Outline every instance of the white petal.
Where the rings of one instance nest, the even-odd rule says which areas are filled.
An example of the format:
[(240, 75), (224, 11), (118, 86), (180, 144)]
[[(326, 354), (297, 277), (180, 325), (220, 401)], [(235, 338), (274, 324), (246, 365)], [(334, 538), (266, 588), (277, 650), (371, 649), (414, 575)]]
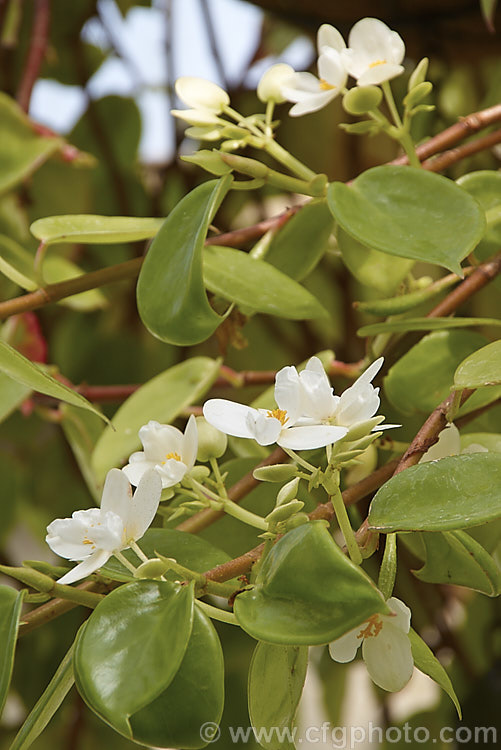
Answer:
[(187, 467), (184, 462), (173, 459), (168, 459), (160, 465), (157, 465), (155, 468), (159, 475), (162, 481), (162, 488), (167, 488), (172, 487), (181, 481), (187, 472)]
[(409, 633), (411, 618), (411, 609), (396, 597), (392, 597), (387, 600), (387, 604), (394, 613), (394, 617), (382, 615), (383, 620), (403, 631), (405, 633)]
[(340, 51), (347, 46), (340, 32), (336, 28), (329, 24), (322, 24), (318, 30), (317, 35), (317, 48), (319, 56), (322, 52), (324, 47), (328, 47)]
[(419, 462), (427, 462), (459, 454), (461, 450), (460, 443), (460, 436), (459, 431), (454, 424), (450, 424), (442, 430), (439, 435), (438, 442), (431, 446), (424, 454), (421, 458)]
[(362, 643), (362, 639), (358, 637), (360, 631), (360, 627), (352, 630), (329, 644), (329, 654), (333, 660), (342, 663), (346, 663), (351, 661), (355, 658), (357, 650)]
[(153, 520), (157, 511), (160, 499), (162, 488), (162, 481), (157, 471), (152, 469), (144, 474), (130, 503), (130, 508), (125, 531), (127, 542), (131, 539), (137, 540), (141, 538)]
[(302, 389), (297, 371), (294, 366), (287, 366), (278, 371), (275, 378), (275, 391), (274, 389), (275, 400), (279, 408), (286, 411), (290, 424), (294, 424), (302, 414), (302, 397), (301, 399)]
[(138, 453), (131, 456), (127, 465), (122, 468), (123, 473), (124, 473), (129, 481), (133, 486), (137, 486), (145, 472), (152, 468), (154, 468), (156, 464), (151, 461), (142, 460), (134, 457), (139, 455), (144, 456), (144, 453)]
[(340, 54), (334, 50), (328, 49), (320, 55), (318, 62), (318, 70), (320, 78), (325, 81), (330, 85), (333, 86), (338, 95), (346, 84), (348, 75), (342, 58)]
[(252, 418), (251, 426), (254, 422), (257, 414), (257, 410), (245, 405), (223, 399), (210, 399), (204, 404), (203, 413), (207, 421), (222, 432), (236, 437), (251, 438), (255, 437), (254, 432), (248, 422), (249, 414)]
[(184, 121), (193, 126), (226, 125), (226, 121), (218, 117), (211, 110), (195, 109), (191, 109), (179, 110), (173, 109), (169, 112), (174, 116)]
[(405, 46), (402, 39), (383, 22), (375, 18), (364, 18), (357, 22), (352, 28), (349, 35), (348, 43), (348, 47), (353, 49), (359, 54), (364, 54), (373, 61), (384, 60), (393, 63), (398, 64), (402, 62), (405, 52)]
[(103, 490), (101, 502), (101, 509), (104, 511), (111, 511), (122, 518), (124, 523), (128, 516), (132, 491), (129, 481), (125, 473), (119, 469), (113, 468), (107, 474)]
[(177, 94), (182, 101), (190, 107), (197, 109), (211, 110), (216, 113), (220, 113), (224, 106), (229, 104), (230, 100), (228, 94), (220, 87), (212, 82), (201, 78), (189, 76), (185, 76), (178, 79), (175, 84), (175, 89)]
[(284, 82), (281, 89), (282, 93), (286, 98), (287, 100), (295, 102), (300, 101), (304, 94), (310, 94), (314, 93), (317, 94), (321, 92), (319, 79), (311, 73), (305, 72), (300, 72), (293, 75)]
[(181, 455), (182, 461), (186, 466), (186, 470), (189, 471), (194, 467), (198, 449), (198, 433), (196, 421), (194, 415), (191, 415), (187, 423), (181, 443)]
[(400, 75), (404, 72), (404, 67), (400, 65), (396, 65), (392, 63), (386, 63), (367, 69), (358, 78), (357, 83), (359, 86), (378, 85), (384, 82), (392, 79)]
[(313, 95), (305, 96), (302, 100), (297, 102), (289, 111), (289, 116), (300, 116), (306, 114), (312, 113), (321, 109), (337, 96), (338, 92), (335, 90), (329, 90)]
[(57, 581), (57, 583), (64, 584), (69, 584), (82, 579), (91, 574), (104, 565), (111, 556), (110, 552), (103, 550), (97, 550), (95, 553), (88, 557), (82, 562), (76, 566)]
[(293, 450), (303, 450), (319, 448), (332, 444), (343, 438), (348, 432), (346, 427), (319, 425), (313, 425), (309, 426), (296, 426), (289, 429), (283, 429), (277, 442), (281, 447)]
[(185, 130), (185, 135), (190, 138), (197, 140), (215, 141), (222, 138), (222, 129), (213, 127), (199, 127), (193, 126)]
[(299, 376), (304, 392), (303, 398), (304, 408), (304, 414), (309, 417), (314, 418), (320, 421), (325, 420), (332, 416), (336, 408), (339, 401), (339, 397), (333, 395), (333, 390), (329, 380), (321, 362), (318, 358), (314, 357), (309, 360), (305, 369), (301, 372)]
[(410, 641), (407, 635), (398, 628), (385, 622), (381, 631), (376, 637), (365, 638), (363, 644), (363, 657), (372, 680), (379, 686), (387, 691), (394, 692), (401, 690), (407, 683), (412, 675), (413, 669), (413, 660)]
[(257, 95), (261, 102), (273, 101), (276, 103), (280, 103), (284, 101), (281, 89), (288, 79), (294, 74), (294, 70), (290, 65), (283, 63), (279, 63), (270, 67), (263, 75), (258, 84), (257, 91)]
[(261, 445), (265, 446), (277, 442), (279, 436), (283, 429), (282, 423), (274, 417), (270, 416), (267, 410), (259, 410), (256, 415), (248, 415), (249, 424), (253, 423), (251, 428), (253, 431), (255, 440)]
[(155, 463), (164, 459), (166, 454), (170, 452), (180, 452), (182, 439), (183, 435), (181, 431), (171, 425), (164, 425), (152, 420), (140, 428), (139, 433), (140, 440), (143, 445), (146, 459)]
[(355, 382), (352, 387), (363, 384), (370, 383), (380, 370), (384, 362), (384, 358), (380, 357), (373, 362), (359, 377)]

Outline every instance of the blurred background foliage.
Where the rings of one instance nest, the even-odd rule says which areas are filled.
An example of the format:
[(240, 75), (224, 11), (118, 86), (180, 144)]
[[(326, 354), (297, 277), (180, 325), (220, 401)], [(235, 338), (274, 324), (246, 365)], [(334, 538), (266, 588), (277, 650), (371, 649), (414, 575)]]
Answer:
[[(0, 0), (0, 90), (36, 119), (31, 102), (37, 94), (36, 113), (48, 114), (43, 126), (59, 113), (64, 142), (12, 111), (11, 100), (0, 97), (0, 173), (10, 170), (11, 156), (33, 146), (40, 149), (0, 192), (0, 235), (20, 244), (34, 259), (38, 243), (29, 233), (30, 222), (47, 215), (89, 213), (131, 216), (165, 216), (183, 195), (206, 177), (201, 171), (178, 160), (178, 155), (197, 149), (197, 144), (184, 139), (181, 125), (169, 122), (164, 153), (155, 158), (154, 143), (143, 143), (149, 115), (140, 105), (144, 87), (156, 94), (167, 124), (167, 110), (176, 104), (172, 86), (176, 77), (189, 72), (176, 65), (175, 44), (196, 47), (196, 39), (173, 39), (175, 15), (190, 13), (206, 34), (205, 44), (221, 84), (227, 84), (234, 107), (245, 114), (260, 110), (252, 85), (266, 66), (277, 60), (291, 61), (292, 49), (301, 49), (304, 70), (315, 62), (314, 37), (319, 23), (332, 22), (346, 35), (350, 25), (365, 15), (378, 16), (399, 32), (406, 42), (410, 70), (422, 56), (429, 56), (435, 111), (416, 118), (416, 140), (438, 132), (464, 115), (501, 101), (500, 33), (488, 29), (476, 0), (355, 0), (349, 4), (319, 0), (259, 0), (261, 9), (250, 55), (240, 63), (240, 74), (228, 80), (224, 63), (229, 36), (236, 46), (247, 36), (247, 27), (228, 26), (229, 5), (248, 5), (240, 0), (211, 1), (63, 0)], [(177, 362), (199, 353), (215, 357), (226, 350), (226, 364), (237, 369), (270, 370), (301, 361), (319, 350), (334, 349), (337, 358), (350, 363), (364, 355), (364, 341), (356, 336), (357, 327), (375, 318), (355, 312), (351, 303), (377, 294), (348, 273), (333, 245), (305, 283), (331, 313), (330, 320), (296, 322), (256, 316), (204, 344), (188, 350), (158, 342), (142, 327), (137, 315), (133, 282), (119, 282), (5, 322), (2, 335), (32, 359), (49, 363), (73, 384), (108, 385), (142, 383)], [(20, 394), (18, 409), (3, 415), (0, 431), (0, 562), (15, 565), (25, 558), (50, 559), (42, 541), (48, 521), (93, 503), (59, 423), (52, 403)], [(451, 646), (463, 652), (463, 663), (452, 667), (458, 690), (474, 708), (467, 715), (483, 716), (490, 704), (499, 708), (499, 671), (478, 679), (493, 650), (492, 637), (501, 638), (499, 603), (478, 596), (453, 644), (445, 616), (433, 621), (434, 604), (423, 596), (421, 583), (402, 573), (401, 587), (419, 625), (427, 624), (446, 653)], [(382, 137), (358, 139), (337, 128), (346, 118), (338, 99), (327, 108), (304, 119), (287, 118), (287, 104), (278, 108), (280, 143), (316, 171), (327, 173), (329, 179), (346, 180), (397, 155), (394, 144)], [(69, 645), (84, 614), (78, 609), (26, 637), (20, 642), (14, 676), (14, 692), (0, 727), (0, 746), (7, 748), (27, 710), (34, 704)], [(88, 712), (74, 690), (50, 726), (36, 742), (36, 749), (124, 748), (132, 746)], [(145, 251), (144, 243), (116, 245), (60, 245), (50, 250), (51, 263), (43, 266), (48, 282), (138, 257)], [(254, 641), (237, 629), (220, 624), (227, 665), (226, 725), (247, 725), (245, 677)], [(232, 192), (217, 218), (217, 230), (226, 231), (275, 215), (298, 200), (265, 188), (252, 193)], [(132, 32), (140, 14), (153, 13), (164, 48), (157, 77), (145, 82), (133, 59), (122, 24), (130, 20)], [(346, 668), (323, 658), (317, 664), (326, 717), (336, 725)], [(234, 555), (254, 545), (254, 535), (228, 517), (204, 533), (208, 539)], [(125, 91), (96, 96), (89, 82), (109, 62), (120, 63), (121, 75), (130, 77)], [(493, 284), (470, 301), (465, 315), (494, 317), (499, 309), (499, 284)], [(473, 169), (498, 169), (500, 152), (483, 152), (450, 168), (448, 176), (455, 178)], [(413, 723), (440, 726), (454, 723), (451, 707), (444, 697), (413, 719)], [(501, 410), (498, 406), (468, 426), (471, 431), (501, 431)], [(247, 497), (246, 505), (260, 512), (273, 505), (273, 487), (264, 485)], [(0, 275), (0, 298), (7, 299), (23, 292), (12, 280)], [(69, 126), (64, 107), (77, 90), (81, 111)], [(427, 415), (425, 409), (406, 420), (405, 436), (411, 437)], [(56, 99), (38, 93), (40, 81), (60, 84)], [(378, 694), (383, 717), (395, 722), (391, 700)], [(396, 97), (405, 92), (406, 76), (394, 80)], [(468, 653), (464, 634), (475, 637), (477, 654)], [(235, 478), (249, 469), (249, 460), (239, 459)], [(389, 405), (384, 406), (388, 421), (400, 421)], [(490, 26), (501, 28), (499, 13), (493, 12)], [(447, 590), (433, 593), (447, 606)], [(102, 405), (109, 415), (116, 409), (117, 402)], [(433, 276), (436, 271), (424, 265), (417, 270)], [(249, 400), (260, 391), (249, 388)]]

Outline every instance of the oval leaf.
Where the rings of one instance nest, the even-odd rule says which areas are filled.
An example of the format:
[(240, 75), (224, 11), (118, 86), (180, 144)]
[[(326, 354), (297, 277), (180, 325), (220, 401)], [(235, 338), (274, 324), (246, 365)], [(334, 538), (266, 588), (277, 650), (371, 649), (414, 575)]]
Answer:
[(164, 341), (182, 346), (194, 345), (207, 339), (224, 319), (213, 310), (208, 301), (204, 286), (202, 268), (202, 251), (208, 228), (232, 182), (232, 176), (228, 175), (219, 180), (212, 180), (198, 186), (180, 201), (166, 219), (151, 246), (142, 265), (137, 284), (137, 300), (139, 314), (144, 324), (153, 335)]
[(51, 376), (40, 367), (23, 356), (16, 350), (0, 339), (0, 372), (4, 372), (10, 378), (33, 390), (53, 397), (57, 399), (91, 411), (100, 416), (103, 420), (108, 421), (102, 413), (82, 396)]
[(0, 423), (9, 416), (31, 393), (32, 389), (10, 378), (2, 372), (0, 372)]
[(460, 262), (479, 242), (484, 232), (485, 222), (484, 214), (477, 202), (449, 179), (428, 171), (402, 166), (380, 166), (365, 171), (349, 185), (339, 182), (332, 183), (328, 190), (328, 204), (336, 220), (345, 231), (364, 245), (389, 254), (428, 262), (443, 266), (461, 275)]
[(18, 591), (9, 586), (0, 586), (0, 713), (1, 715), (7, 696), (11, 678), (21, 610), (25, 591)]
[(260, 745), (269, 750), (283, 750), (294, 747), (293, 742), (282, 741), (287, 730), (292, 730), (294, 719), (305, 681), (308, 659), (308, 648), (298, 646), (281, 646), (259, 642), (254, 651), (249, 672), (248, 700), (251, 725), (256, 730)]
[(367, 575), (347, 558), (332, 538), (323, 522), (315, 521), (292, 530), (279, 540), (265, 559), (259, 571), (254, 589), (236, 596), (234, 610), (241, 627), (255, 638), (272, 643), (287, 645), (312, 645), (328, 643), (360, 624), (376, 612), (387, 613), (387, 608), (381, 595)]
[(76, 643), (74, 661), (75, 677), (77, 688), (91, 709), (126, 736), (131, 736), (129, 717), (157, 698), (173, 680), (183, 659), (191, 632), (193, 617), (193, 585), (182, 586), (162, 581), (138, 581), (123, 586), (111, 592), (94, 610)]
[(110, 244), (139, 241), (155, 237), (163, 223), (163, 219), (153, 218), (125, 217), (90, 215), (59, 215), (36, 220), (30, 227), (30, 231), (35, 237), (46, 245), (58, 243)]
[(328, 313), (312, 294), (298, 283), (265, 261), (253, 258), (246, 253), (228, 247), (211, 245), (205, 248), (203, 255), (204, 280), (209, 290), (237, 304), (256, 311), (291, 319), (306, 319), (324, 316)]
[[(418, 318), (406, 318), (398, 320), (389, 320), (384, 322), (366, 325), (361, 328), (357, 331), (357, 336), (371, 336), (381, 333), (394, 332), (417, 331), (435, 330), (467, 327), (474, 326), (501, 326), (501, 320), (489, 318), (463, 318), (465, 317), (453, 318), (448, 317), (442, 318), (436, 318), (420, 317)], [(501, 383), (501, 370), (500, 372), (500, 381)]]
[(195, 606), (191, 636), (182, 663), (173, 680), (165, 691), (149, 705), (130, 718), (134, 740), (150, 747), (179, 748), (186, 750), (201, 748), (207, 745), (209, 737), (204, 738), (202, 731), (203, 727), (219, 725), (223, 709), (224, 695), (224, 663), (220, 641), (210, 620), (199, 608)]
[(410, 627), (409, 633), (409, 637), (411, 644), (412, 654), (415, 665), (422, 672), (430, 677), (447, 693), (455, 705), (459, 718), (462, 716), (460, 704), (453, 688), (450, 678), (442, 665), (421, 637)]
[(5, 236), (0, 236), (0, 272), (20, 287), (29, 291), (36, 289), (38, 285), (35, 279), (34, 266), (34, 256), (19, 244), (10, 238)]
[(501, 341), (498, 340), (487, 345), (476, 351), (465, 359), (459, 366), (454, 375), (454, 388), (458, 389), (467, 388), (478, 388), (484, 386), (496, 385), (501, 383)]
[(152, 419), (162, 423), (170, 423), (186, 407), (203, 396), (218, 375), (220, 363), (207, 357), (194, 357), (170, 368), (147, 382), (125, 401), (115, 414), (111, 422), (101, 435), (92, 454), (91, 463), (98, 482), (102, 481), (110, 468), (124, 463), (132, 452), (140, 447), (138, 432), (140, 427)]
[(411, 467), (391, 478), (376, 494), (371, 504), (368, 521), (371, 528), (385, 533), (402, 530), (439, 531), (467, 528), (485, 523), (501, 516), (501, 455), (494, 453), (477, 453), (467, 455), (453, 456)]
[(289, 219), (283, 228), (274, 236), (266, 254), (266, 261), (290, 277), (299, 281), (307, 276), (316, 266), (326, 251), (328, 241), (334, 225), (333, 218), (325, 200), (317, 200), (304, 205), (299, 212)]
[(480, 592), (490, 596), (497, 596), (501, 591), (501, 571), (493, 559), (483, 547), (467, 533), (460, 531), (451, 531), (440, 533), (422, 533), (422, 539), (424, 544), (426, 557), (424, 566), (418, 570), (414, 570), (413, 574), (420, 580), (431, 583), (443, 583), (464, 586)]

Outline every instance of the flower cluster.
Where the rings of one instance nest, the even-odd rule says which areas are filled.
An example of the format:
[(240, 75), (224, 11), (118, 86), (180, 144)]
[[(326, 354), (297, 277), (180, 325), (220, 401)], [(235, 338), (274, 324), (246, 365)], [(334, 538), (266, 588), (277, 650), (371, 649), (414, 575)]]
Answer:
[[(359, 377), (357, 381), (340, 396), (335, 396), (321, 361), (313, 356), (300, 374), (293, 366), (284, 367), (277, 373), (275, 381), (275, 400), (278, 408), (270, 410), (259, 409), (222, 399), (211, 399), (204, 405), (204, 416), (210, 424), (229, 435), (255, 439), (260, 445), (269, 445), (275, 442), (285, 449), (298, 450), (319, 448), (334, 444), (360, 428), (363, 434), (365, 424), (371, 420), (379, 407), (379, 388), (374, 388), (371, 382), (383, 364), (383, 358), (379, 358)], [(382, 417), (367, 425), (367, 433), (375, 428), (383, 418)]]
[(364, 18), (356, 23), (351, 30), (348, 39), (348, 47), (337, 29), (327, 24), (322, 25), (317, 33), (318, 67), (319, 78), (309, 73), (295, 73), (283, 81), (281, 91), (284, 98), (294, 103), (289, 113), (293, 116), (299, 116), (319, 110), (340, 94), (345, 92), (348, 76), (354, 77), (358, 86), (379, 85), (401, 74), (404, 69), (401, 64), (405, 54), (405, 45), (398, 33), (389, 29), (381, 20), (374, 18)]

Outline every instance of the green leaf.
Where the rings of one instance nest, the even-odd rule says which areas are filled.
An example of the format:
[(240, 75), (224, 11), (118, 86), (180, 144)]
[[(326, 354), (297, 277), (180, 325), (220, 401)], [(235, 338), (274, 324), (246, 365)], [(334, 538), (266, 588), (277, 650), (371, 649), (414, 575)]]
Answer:
[(2, 167), (0, 171), (0, 193), (7, 191), (26, 178), (42, 165), (49, 157), (60, 149), (63, 143), (62, 139), (55, 137), (43, 137), (36, 134), (29, 119), (14, 100), (5, 94), (0, 92), (0, 163)]
[[(250, 667), (248, 692), (249, 714), (251, 724), (258, 734), (260, 745), (269, 750), (285, 750), (289, 748), (293, 749), (295, 744), (282, 739), (284, 730), (292, 730), (294, 719), (305, 681), (309, 650), (305, 647), (293, 646), (281, 646), (258, 642), (253, 655)], [(266, 739), (266, 729), (270, 733)]]
[(96, 502), (99, 502), (101, 496), (99, 483), (96, 479), (91, 464), (92, 453), (97, 442), (104, 429), (102, 422), (92, 413), (79, 409), (67, 404), (63, 404), (60, 409), (61, 415), (61, 426), (65, 436), (72, 450), (85, 482)]
[(10, 238), (5, 236), (0, 236), (0, 272), (20, 287), (29, 291), (36, 289), (38, 285), (35, 279), (33, 264), (34, 264), (34, 256), (26, 250), (19, 244)]
[(203, 396), (216, 378), (219, 371), (220, 363), (207, 357), (194, 357), (170, 368), (152, 379), (143, 385), (123, 403), (114, 416), (109, 426), (103, 432), (96, 445), (92, 455), (91, 462), (97, 481), (101, 482), (110, 468), (125, 462), (133, 451), (140, 447), (138, 429), (152, 419), (164, 423), (169, 423), (175, 419), (184, 408)]
[(487, 345), (476, 351), (465, 359), (456, 370), (454, 377), (454, 389), (473, 388), (501, 384), (501, 339)]
[(386, 295), (393, 293), (407, 276), (414, 264), (414, 260), (402, 259), (397, 259), (393, 256), (389, 256), (363, 244), (353, 237), (340, 226), (336, 229), (337, 242), (345, 264), (356, 279), (366, 286), (373, 288)]
[(482, 14), (490, 31), (495, 31), (494, 22), (494, 18), (497, 6), (497, 0), (480, 0)]
[(175, 748), (188, 750), (205, 747), (209, 738), (204, 740), (201, 736), (202, 727), (219, 725), (223, 709), (224, 695), (224, 666), (222, 650), (217, 634), (210, 619), (195, 605), (192, 631), (182, 663), (174, 678), (166, 690), (150, 704), (131, 717), (130, 723), (135, 741), (148, 746)]
[[(179, 564), (197, 572), (204, 572), (227, 561), (231, 558), (224, 552), (205, 540), (195, 535), (173, 529), (159, 528), (149, 528), (140, 540), (139, 545), (148, 558), (154, 558), (158, 552), (166, 557), (174, 558)], [(134, 580), (131, 572), (126, 569), (116, 558), (112, 557), (100, 570), (102, 575), (108, 576), (114, 580), (125, 581)], [(138, 564), (137, 556), (130, 550), (125, 550), (122, 554), (134, 564)], [(173, 580), (180, 577), (171, 571), (165, 575)]]
[[(52, 255), (45, 259), (42, 270), (44, 281), (48, 284), (54, 284), (81, 276), (84, 272), (78, 266), (68, 259), (62, 256)], [(83, 312), (88, 312), (108, 306), (108, 301), (106, 297), (100, 289), (94, 288), (81, 293), (72, 295), (65, 299), (59, 301), (60, 304), (69, 308)]]
[(371, 503), (368, 520), (371, 528), (385, 533), (402, 530), (439, 531), (467, 528), (485, 523), (501, 516), (501, 454), (486, 452), (449, 457), (411, 467), (391, 478), (377, 493)]
[(53, 397), (57, 399), (91, 411), (100, 416), (103, 420), (108, 421), (106, 417), (95, 407), (83, 397), (51, 376), (40, 367), (26, 358), (17, 351), (4, 342), (0, 340), (0, 371), (30, 389)]
[(295, 280), (299, 281), (306, 277), (315, 267), (323, 256), (327, 248), (328, 241), (334, 225), (334, 221), (325, 200), (314, 200), (302, 207), (273, 238), (266, 255), (267, 262), (271, 264)]
[(11, 679), (20, 615), (25, 592), (17, 590), (9, 586), (0, 586), (0, 715), (3, 710), (9, 689)]
[(0, 372), (0, 422), (7, 418), (31, 393), (32, 389), (10, 378), (2, 372)]
[(58, 243), (108, 244), (139, 241), (155, 237), (163, 223), (163, 219), (153, 218), (129, 217), (84, 214), (80, 215), (61, 215), (48, 217), (37, 220), (31, 224), (30, 231), (35, 237), (46, 245)]
[(455, 370), (464, 359), (486, 343), (486, 338), (475, 332), (454, 330), (432, 332), (424, 337), (391, 367), (384, 381), (385, 394), (392, 404), (404, 414), (412, 414), (416, 412), (430, 413), (438, 404), (448, 396), (453, 382)]
[(192, 345), (202, 342), (210, 336), (224, 319), (213, 310), (208, 301), (203, 281), (202, 264), (202, 251), (208, 228), (216, 212), (229, 189), (232, 181), (230, 174), (218, 180), (212, 180), (199, 185), (180, 201), (166, 219), (150, 247), (140, 271), (137, 287), (138, 311), (145, 326), (153, 335), (164, 341), (182, 346)]
[(193, 585), (181, 586), (168, 582), (143, 580), (122, 586), (108, 594), (94, 610), (76, 643), (74, 661), (75, 679), (78, 690), (91, 709), (126, 736), (131, 736), (129, 717), (154, 701), (172, 682), (182, 662), (190, 636), (193, 618)]
[(211, 245), (206, 247), (203, 254), (203, 266), (205, 283), (210, 291), (247, 308), (264, 313), (290, 319), (303, 319), (321, 317), (327, 315), (326, 310), (308, 290), (269, 263), (252, 257), (246, 253), (228, 247)]
[(74, 683), (73, 668), (73, 659), (74, 645), (72, 645), (60, 664), (45, 690), (31, 711), (16, 735), (9, 750), (27, 750), (43, 731), (58, 709)]
[(328, 190), (328, 204), (336, 220), (345, 231), (364, 245), (389, 254), (444, 266), (461, 275), (460, 261), (480, 242), (485, 226), (484, 215), (477, 202), (447, 178), (428, 171), (402, 166), (380, 166), (365, 171), (349, 185), (339, 182), (331, 183)]
[(260, 569), (253, 589), (236, 596), (234, 610), (241, 627), (256, 639), (283, 645), (316, 645), (330, 642), (363, 622), (376, 612), (387, 613), (387, 608), (381, 595), (365, 572), (349, 560), (333, 540), (323, 521), (314, 521), (292, 530), (279, 540), (266, 557)]
[(461, 448), (461, 452), (468, 452), (464, 449), (468, 449), (472, 444), (479, 445), (485, 448), (490, 452), (497, 452), (501, 453), (501, 434), (481, 432), (477, 433), (468, 433), (460, 436)]
[(431, 583), (443, 583), (464, 586), (480, 592), (490, 596), (498, 596), (501, 592), (501, 571), (487, 551), (467, 533), (460, 531), (451, 531), (440, 533), (433, 532), (421, 534), (426, 553), (425, 566), (412, 572), (420, 580)]
[(449, 696), (453, 702), (457, 710), (459, 718), (461, 719), (461, 708), (450, 679), (444, 668), (424, 641), (412, 628), (410, 628), (409, 635), (414, 663), (417, 668), (436, 682)]
[(454, 318), (449, 317), (441, 318), (415, 317), (417, 318), (406, 318), (398, 320), (391, 320), (379, 323), (371, 324), (361, 327), (357, 332), (357, 336), (372, 336), (380, 333), (414, 331), (435, 330), (467, 327), (474, 326), (501, 326), (501, 320), (488, 318), (464, 318), (466, 317)]

